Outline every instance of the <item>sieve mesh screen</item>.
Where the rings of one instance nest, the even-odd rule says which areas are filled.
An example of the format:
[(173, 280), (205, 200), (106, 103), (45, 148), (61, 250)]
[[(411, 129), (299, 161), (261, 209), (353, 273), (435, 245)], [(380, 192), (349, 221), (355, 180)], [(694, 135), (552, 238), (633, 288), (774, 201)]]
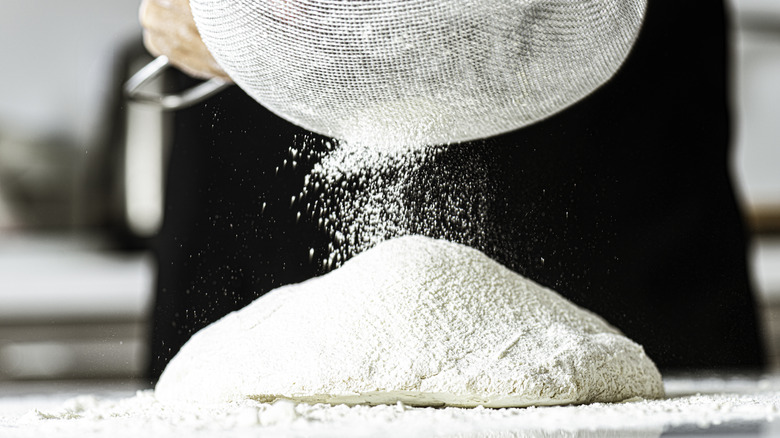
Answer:
[(259, 103), (284, 118), (311, 131), (352, 142), (389, 145), (441, 144), (482, 138), (517, 129), (552, 114), (584, 97), (609, 79), (625, 59), (639, 31), (646, 7), (645, 0), (191, 0), (193, 14), (205, 44), (232, 79)]

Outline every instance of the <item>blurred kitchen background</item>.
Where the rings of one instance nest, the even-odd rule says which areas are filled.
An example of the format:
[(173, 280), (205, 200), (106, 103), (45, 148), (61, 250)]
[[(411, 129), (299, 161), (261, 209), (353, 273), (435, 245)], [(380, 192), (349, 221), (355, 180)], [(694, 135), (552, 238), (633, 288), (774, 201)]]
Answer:
[[(152, 107), (126, 102), (121, 93), (122, 82), (152, 58), (139, 49), (140, 29), (136, 16), (140, 0), (3, 0), (0, 4), (0, 236), (0, 381), (37, 379), (124, 378), (141, 376), (144, 371), (146, 334), (154, 276), (153, 260), (143, 246), (154, 234), (162, 218), (162, 186), (168, 115)], [(733, 168), (753, 236), (752, 269), (774, 368), (780, 371), (780, 0), (732, 0), (734, 31), (734, 106), (736, 131)], [(165, 87), (164, 79), (151, 87)]]

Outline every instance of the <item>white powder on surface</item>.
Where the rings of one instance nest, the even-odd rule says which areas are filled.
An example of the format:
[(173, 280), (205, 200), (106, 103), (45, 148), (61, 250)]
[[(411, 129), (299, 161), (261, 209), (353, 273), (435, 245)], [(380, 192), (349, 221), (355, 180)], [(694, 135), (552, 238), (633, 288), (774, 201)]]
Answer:
[(357, 256), (333, 272), (297, 285), (281, 287), (197, 333), (167, 366), (156, 388), (156, 399), (169, 403), (231, 403), (251, 399), (263, 402), (284, 399), (318, 403), (404, 403), (412, 405), (504, 407), (618, 401), (633, 397), (653, 398), (664, 395), (660, 373), (642, 349), (597, 316), (570, 303), (557, 294), (511, 271), (478, 251), (460, 244), (415, 235), (386, 241)]
[(465, 408), (416, 408), (401, 404), (370, 406), (356, 406), (297, 403), (282, 401), (271, 404), (252, 400), (209, 407), (183, 404), (175, 406), (160, 403), (151, 391), (142, 391), (133, 396), (82, 396), (65, 400), (55, 395), (30, 399), (0, 394), (0, 436), (7, 438), (54, 436), (58, 438), (108, 436), (119, 438), (144, 436), (167, 437), (323, 437), (469, 437), (473, 438), (566, 437), (657, 437), (664, 433), (689, 433), (695, 436), (727, 432), (734, 434), (744, 429), (756, 436), (775, 436), (780, 430), (780, 376), (767, 376), (756, 378), (696, 378), (666, 377), (667, 399), (638, 400), (621, 403), (597, 403), (585, 405), (501, 409)]

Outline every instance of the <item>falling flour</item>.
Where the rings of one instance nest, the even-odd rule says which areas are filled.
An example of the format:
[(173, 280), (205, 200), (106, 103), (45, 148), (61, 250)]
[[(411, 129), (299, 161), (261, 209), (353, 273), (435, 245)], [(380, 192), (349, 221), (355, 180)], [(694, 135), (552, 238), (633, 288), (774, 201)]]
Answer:
[(352, 257), (386, 240), (407, 235), (419, 234), (460, 243), (494, 254), (501, 254), (503, 260), (511, 260), (513, 247), (497, 248), (506, 232), (489, 212), (498, 204), (493, 180), (481, 177), (495, 164), (475, 158), (468, 148), (451, 145), (382, 147), (342, 141), (327, 141), (324, 149), (315, 139), (304, 139), (300, 147), (291, 149), (291, 159), (307, 151), (318, 150), (315, 155), (318, 160), (306, 178), (304, 188), (297, 199), (299, 217), (308, 216), (330, 235), (330, 243), (325, 254), (320, 255), (323, 272), (336, 268)]
[(511, 271), (476, 250), (460, 244), (418, 236), (387, 240), (349, 260), (339, 269), (297, 285), (286, 286), (273, 291), (197, 333), (167, 366), (154, 392), (160, 402), (227, 403), (250, 399), (261, 402), (288, 399), (313, 403), (348, 404), (401, 403), (424, 406), (497, 407), (612, 402), (636, 397), (656, 398), (664, 395), (661, 375), (641, 347), (619, 333), (599, 317), (572, 304), (555, 293)]

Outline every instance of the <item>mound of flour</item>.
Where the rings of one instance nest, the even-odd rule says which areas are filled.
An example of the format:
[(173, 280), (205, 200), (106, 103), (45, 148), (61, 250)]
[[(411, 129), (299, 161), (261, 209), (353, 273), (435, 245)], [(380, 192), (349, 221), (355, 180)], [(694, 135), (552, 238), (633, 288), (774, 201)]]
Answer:
[(338, 404), (403, 402), (412, 405), (431, 405), (499, 407), (621, 401), (633, 397), (654, 398), (664, 395), (660, 373), (641, 348), (595, 315), (572, 304), (554, 292), (516, 274), (474, 249), (442, 240), (412, 236), (385, 241), (346, 262), (341, 268), (303, 283), (279, 288), (197, 333), (168, 365), (154, 392), (161, 402), (189, 402), (220, 403), (252, 399), (263, 402), (281, 399)]

